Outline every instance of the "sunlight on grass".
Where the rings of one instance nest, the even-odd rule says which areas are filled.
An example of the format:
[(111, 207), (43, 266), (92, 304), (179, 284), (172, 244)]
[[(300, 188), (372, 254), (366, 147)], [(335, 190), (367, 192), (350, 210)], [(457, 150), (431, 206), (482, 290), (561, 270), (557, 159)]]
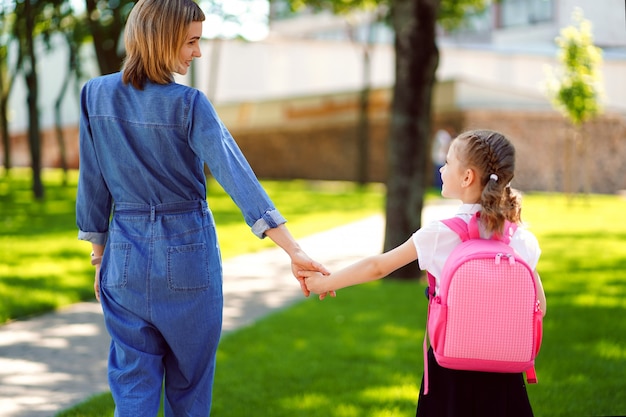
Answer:
[(604, 340), (600, 340), (593, 349), (597, 356), (607, 359), (620, 360), (626, 359), (626, 346), (617, 344), (616, 342), (611, 342)]
[(571, 302), (575, 305), (581, 306), (596, 307), (622, 308), (626, 308), (626, 299), (623, 298), (623, 292), (620, 294), (616, 294), (612, 297), (607, 294), (606, 290), (597, 293), (581, 294), (570, 298)]
[(416, 336), (408, 328), (395, 325), (394, 323), (389, 323), (382, 327), (382, 331), (390, 338), (405, 337), (411, 337)]
[(290, 398), (286, 398), (281, 401), (281, 404), (284, 408), (292, 410), (297, 416), (299, 412), (321, 408), (328, 409), (333, 407), (331, 400), (326, 396), (315, 393), (304, 393)]
[[(42, 175), (46, 191), (45, 201), (34, 201), (30, 187), (30, 169), (12, 169), (10, 178), (0, 176), (0, 252), (2, 260), (0, 264), (0, 324), (15, 318), (40, 313), (81, 300), (93, 300), (93, 268), (88, 261), (90, 245), (77, 239), (77, 230), (75, 218), (75, 199), (78, 171), (69, 171), (67, 186), (63, 184), (63, 173), (59, 170), (44, 170)], [(383, 189), (377, 184), (361, 188), (348, 182), (266, 181), (263, 185), (287, 219), (290, 230), (296, 238), (324, 230), (380, 212), (383, 206)], [(275, 246), (270, 239), (258, 239), (251, 232), (233, 201), (214, 180), (208, 182), (209, 193), (208, 202), (216, 220), (222, 256), (226, 258)], [(30, 293), (34, 294), (30, 301), (19, 299)]]
[[(249, 326), (223, 336), (218, 353), (213, 412), (215, 417), (240, 417), (253, 413), (275, 417), (414, 416), (422, 369), (421, 345), (424, 332), (426, 305), (423, 282), (404, 282), (386, 279), (339, 291), (338, 298), (321, 301), (311, 298), (264, 318)], [(626, 223), (620, 220), (626, 211), (626, 200), (615, 196), (580, 196), (570, 201), (558, 194), (530, 193), (524, 196), (523, 217), (537, 236), (543, 251), (538, 267), (547, 294), (548, 309), (544, 324), (544, 340), (537, 361), (539, 384), (527, 386), (536, 417), (626, 415), (623, 375), (626, 364), (626, 320), (622, 320), (626, 306)], [(93, 268), (87, 263), (88, 245), (77, 240), (73, 209), (74, 188), (61, 187), (59, 172), (46, 173), (47, 201), (33, 204), (26, 177), (20, 181), (17, 170), (9, 188), (9, 181), (0, 179), (0, 323), (10, 317), (32, 315), (83, 299), (92, 299)], [(365, 216), (383, 212), (384, 195), (379, 186), (359, 190), (351, 184), (267, 181), (266, 189), (284, 215), (294, 236), (303, 236)], [(229, 197), (212, 181), (209, 187), (209, 203), (214, 212), (225, 257), (273, 245), (268, 240), (257, 240), (250, 232)], [(113, 405), (108, 392), (62, 415), (66, 417), (99, 417), (112, 415)]]
[(386, 386), (373, 387), (366, 389), (361, 393), (361, 397), (366, 400), (383, 401), (383, 402), (392, 403), (399, 401), (403, 401), (414, 402), (418, 395), (419, 391), (414, 383), (405, 384)]
[(353, 405), (349, 404), (342, 403), (336, 404), (336, 403), (332, 405), (332, 411), (333, 409), (332, 415), (338, 417), (357, 417), (362, 416), (359, 408)]

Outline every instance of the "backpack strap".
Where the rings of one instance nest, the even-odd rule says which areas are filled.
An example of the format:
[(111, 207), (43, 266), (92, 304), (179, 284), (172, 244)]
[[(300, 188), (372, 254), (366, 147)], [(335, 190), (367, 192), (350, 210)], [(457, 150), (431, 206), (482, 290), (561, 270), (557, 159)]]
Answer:
[[(470, 239), (479, 239), (480, 235), (479, 226), (480, 212), (476, 212), (470, 219), (469, 223), (467, 223), (462, 219), (458, 217), (455, 217), (443, 220), (441, 221), (459, 236), (462, 242), (464, 242)], [(509, 245), (511, 239), (517, 228), (517, 224), (506, 221), (505, 222), (503, 235), (493, 235), (490, 239), (499, 240)]]
[[(468, 240), (472, 238), (470, 232), (468, 225), (464, 220), (458, 217), (454, 217), (449, 219), (441, 220), (444, 224), (458, 235), (463, 242)], [(475, 216), (471, 217), (474, 218)]]
[(427, 395), (429, 391), (429, 387), (428, 352), (429, 341), (428, 336), (428, 319), (430, 311), (430, 300), (429, 300), (427, 312), (427, 317), (425, 329), (424, 333), (423, 350), (423, 368), (424, 376), (423, 374), (424, 391), (424, 395)]

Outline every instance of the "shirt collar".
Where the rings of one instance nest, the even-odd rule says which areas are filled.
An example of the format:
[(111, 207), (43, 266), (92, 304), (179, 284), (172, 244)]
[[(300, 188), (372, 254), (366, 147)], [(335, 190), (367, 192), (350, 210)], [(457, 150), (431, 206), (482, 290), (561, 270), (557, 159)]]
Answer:
[(465, 214), (473, 215), (477, 212), (481, 211), (482, 207), (480, 204), (462, 204), (459, 208), (457, 212), (458, 215)]

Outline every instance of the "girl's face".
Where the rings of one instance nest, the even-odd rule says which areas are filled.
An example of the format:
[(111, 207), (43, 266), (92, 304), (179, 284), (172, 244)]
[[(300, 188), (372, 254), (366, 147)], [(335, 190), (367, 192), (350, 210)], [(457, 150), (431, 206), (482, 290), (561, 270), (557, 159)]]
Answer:
[(193, 59), (201, 57), (200, 44), (200, 40), (202, 33), (202, 22), (198, 21), (195, 21), (190, 24), (188, 34), (184, 43), (179, 52), (179, 64), (175, 72), (181, 75), (186, 75)]
[(465, 170), (460, 161), (457, 155), (459, 144), (457, 141), (453, 141), (448, 151), (445, 165), (440, 168), (440, 172), (442, 181), (442, 189), (441, 193), (443, 197), (457, 199), (461, 198), (462, 186), (465, 176)]

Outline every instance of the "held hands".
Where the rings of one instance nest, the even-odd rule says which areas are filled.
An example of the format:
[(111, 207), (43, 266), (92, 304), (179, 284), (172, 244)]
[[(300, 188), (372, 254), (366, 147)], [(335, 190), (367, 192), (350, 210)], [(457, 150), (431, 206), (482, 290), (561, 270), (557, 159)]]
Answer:
[(336, 297), (336, 292), (332, 290), (330, 285), (332, 281), (329, 277), (322, 274), (316, 271), (304, 270), (299, 272), (299, 276), (303, 278), (306, 286), (309, 291), (314, 293), (319, 294), (319, 299), (323, 300), (329, 293), (331, 297)]
[(293, 274), (299, 282), (303, 293), (307, 298), (310, 294), (310, 292), (305, 283), (305, 278), (301, 275), (301, 271), (317, 271), (321, 275), (327, 275), (331, 273), (321, 264), (313, 260), (302, 250), (296, 250), (291, 256), (291, 266)]
[[(297, 250), (291, 257), (292, 263), (292, 272), (299, 282), (303, 293), (307, 298), (310, 294), (311, 290), (305, 281), (306, 274), (315, 274), (322, 278), (331, 273), (321, 264), (313, 260), (305, 253), (301, 250)], [(336, 294), (335, 291), (325, 291), (323, 294), (317, 291), (313, 290), (313, 292), (318, 294), (321, 301), (328, 295), (335, 298)]]

